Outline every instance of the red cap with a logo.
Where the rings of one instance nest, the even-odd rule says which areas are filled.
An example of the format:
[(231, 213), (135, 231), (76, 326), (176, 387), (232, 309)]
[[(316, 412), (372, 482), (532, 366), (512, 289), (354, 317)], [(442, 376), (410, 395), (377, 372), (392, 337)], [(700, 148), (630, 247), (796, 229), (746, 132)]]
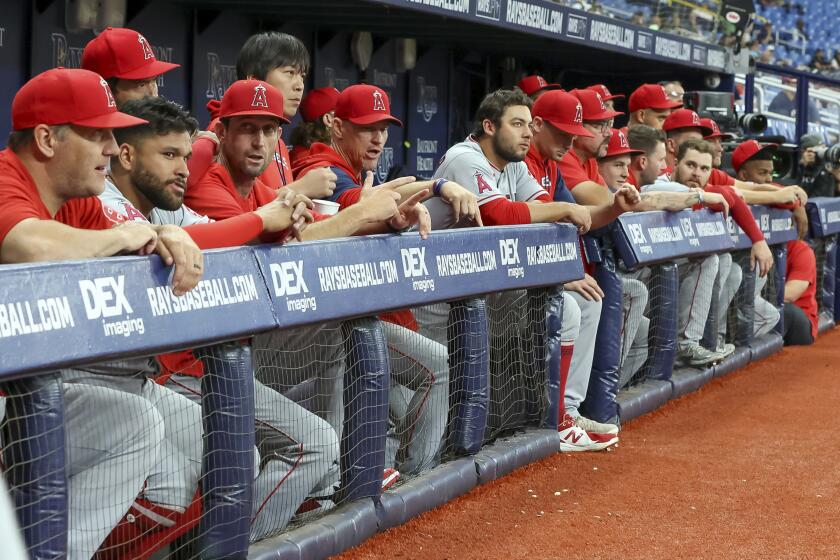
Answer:
[(754, 140), (749, 140), (742, 143), (733, 151), (731, 161), (734, 169), (737, 173), (744, 163), (745, 163), (760, 153), (765, 152), (770, 152), (775, 153), (780, 145), (776, 144), (761, 144)]
[(630, 147), (626, 134), (621, 129), (612, 129), (612, 134), (609, 141), (608, 150), (604, 158), (608, 158), (621, 155), (629, 154), (631, 155), (644, 153), (643, 150), (634, 149)]
[(527, 95), (532, 95), (537, 92), (543, 90), (553, 90), (562, 88), (561, 84), (549, 83), (540, 75), (531, 75), (525, 77), (517, 83), (517, 87)]
[(704, 136), (704, 139), (709, 140), (715, 139), (728, 140), (734, 138), (734, 135), (727, 133), (722, 133), (718, 125), (713, 119), (709, 118), (701, 118), (700, 121), (701, 125), (711, 130), (711, 134)]
[(686, 128), (698, 128), (704, 137), (712, 133), (712, 129), (702, 124), (699, 115), (695, 112), (689, 109), (677, 109), (670, 114), (665, 120), (663, 124), (663, 131), (668, 132), (674, 130)]
[(556, 90), (547, 92), (539, 97), (532, 107), (532, 116), (538, 116), (560, 130), (569, 134), (588, 138), (593, 136), (587, 129), (582, 126), (583, 118), (583, 111), (581, 103), (575, 96), (565, 92)]
[(329, 112), (335, 109), (337, 100), (340, 93), (336, 88), (332, 87), (311, 90), (303, 99), (299, 108), (303, 120), (307, 122), (313, 122)]
[(279, 119), (281, 123), (286, 124), (290, 122), (284, 115), (284, 99), (282, 93), (273, 86), (260, 80), (240, 80), (233, 83), (226, 91), (221, 102), (219, 117), (224, 118), (240, 116), (266, 116)]
[(71, 124), (93, 128), (124, 128), (149, 122), (118, 111), (114, 97), (106, 81), (96, 73), (87, 70), (56, 68), (44, 72), (33, 78), (22, 86), (15, 96), (12, 103), (13, 130), (26, 130), (41, 124), (53, 126), (58, 125)]
[(682, 103), (670, 100), (662, 85), (656, 84), (643, 84), (630, 95), (628, 102), (628, 107), (630, 112), (645, 109), (654, 109), (659, 110), (674, 109), (682, 107)]
[(348, 86), (338, 96), (335, 108), (335, 117), (360, 125), (368, 125), (385, 121), (402, 126), (402, 122), (390, 114), (390, 101), (386, 92), (375, 86), (363, 84)]
[(581, 102), (583, 113), (583, 121), (600, 121), (609, 119), (623, 114), (622, 112), (614, 111), (607, 108), (600, 94), (595, 91), (587, 89), (577, 89), (570, 92), (573, 95)]
[(108, 27), (85, 46), (82, 58), (82, 68), (95, 72), (106, 78), (116, 78), (134, 80), (142, 80), (156, 77), (180, 66), (180, 65), (157, 60), (149, 43), (143, 35), (131, 29)]
[(600, 94), (603, 100), (607, 101), (615, 99), (621, 99), (626, 96), (619, 94), (612, 94), (609, 89), (605, 85), (601, 84), (594, 84), (584, 89), (586, 89), (595, 91)]

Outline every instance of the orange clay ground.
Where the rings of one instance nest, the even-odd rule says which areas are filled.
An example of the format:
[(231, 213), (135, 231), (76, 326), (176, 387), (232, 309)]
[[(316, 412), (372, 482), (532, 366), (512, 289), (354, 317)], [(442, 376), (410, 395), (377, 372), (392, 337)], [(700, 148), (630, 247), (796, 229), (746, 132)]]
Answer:
[(515, 472), (368, 541), (340, 557), (347, 560), (386, 559), (623, 559), (840, 559), (840, 330), (820, 337), (814, 347), (793, 348), (707, 384), (704, 388), (624, 426), (619, 447), (609, 452), (555, 455)]

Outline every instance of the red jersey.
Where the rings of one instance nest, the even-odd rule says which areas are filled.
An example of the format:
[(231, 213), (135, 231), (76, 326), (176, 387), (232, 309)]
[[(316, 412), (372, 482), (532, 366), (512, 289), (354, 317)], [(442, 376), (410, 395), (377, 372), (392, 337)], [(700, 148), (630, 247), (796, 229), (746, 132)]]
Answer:
[(567, 187), (570, 191), (583, 182), (590, 181), (595, 182), (607, 187), (606, 182), (600, 174), (598, 169), (597, 160), (594, 158), (589, 158), (586, 162), (582, 162), (573, 149), (568, 151), (559, 163), (559, 171), (563, 178)]
[(735, 178), (723, 171), (717, 168), (713, 168), (710, 176), (707, 182), (707, 185), (723, 185), (731, 187), (735, 185)]
[(3, 202), (0, 212), (0, 246), (8, 234), (17, 224), (26, 219), (55, 220), (67, 225), (81, 229), (94, 230), (108, 229), (125, 220), (115, 210), (103, 208), (98, 196), (72, 199), (64, 204), (54, 218), (42, 201), (34, 180), (29, 172), (15, 153), (8, 148), (0, 151), (0, 198)]
[(814, 252), (808, 244), (800, 240), (794, 240), (787, 243), (786, 280), (798, 280), (808, 282), (808, 286), (794, 304), (803, 310), (811, 324), (811, 333), (814, 340), (816, 340), (818, 329), (818, 307), (816, 297), (816, 261)]
[(310, 148), (301, 146), (293, 146), (289, 153), (289, 161), (293, 169), (296, 163), (306, 157), (310, 155)]
[(526, 156), (525, 162), (530, 173), (540, 186), (548, 192), (548, 200), (553, 200), (559, 174), (560, 173), (558, 163), (553, 160), (543, 158), (533, 141)]

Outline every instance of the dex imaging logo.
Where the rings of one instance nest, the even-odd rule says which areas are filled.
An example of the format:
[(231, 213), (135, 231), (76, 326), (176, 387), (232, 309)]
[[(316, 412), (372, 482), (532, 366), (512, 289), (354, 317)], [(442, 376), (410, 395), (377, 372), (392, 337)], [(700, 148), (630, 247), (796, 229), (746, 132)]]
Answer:
[(279, 298), (286, 298), (286, 306), (288, 311), (296, 311), (305, 312), (310, 309), (314, 311), (317, 310), (317, 301), (315, 297), (307, 296), (309, 289), (304, 277), (302, 260), (271, 263), (269, 267), (275, 296)]
[(434, 278), (426, 278), (430, 275), (426, 262), (425, 255), (426, 247), (417, 247), (415, 248), (407, 248), (401, 249), (401, 254), (402, 266), (405, 278), (410, 279), (418, 278), (412, 281), (412, 290), (426, 292), (435, 290), (435, 282)]
[(80, 280), (79, 284), (86, 315), (89, 320), (101, 320), (105, 336), (121, 335), (126, 337), (136, 332), (142, 335), (145, 331), (143, 318), (132, 318), (134, 311), (126, 295), (125, 276), (121, 275), (116, 277), (104, 277)]
[(520, 264), (520, 260), (518, 250), (518, 239), (503, 239), (499, 241), (500, 245), (501, 261), (502, 266), (514, 266)]

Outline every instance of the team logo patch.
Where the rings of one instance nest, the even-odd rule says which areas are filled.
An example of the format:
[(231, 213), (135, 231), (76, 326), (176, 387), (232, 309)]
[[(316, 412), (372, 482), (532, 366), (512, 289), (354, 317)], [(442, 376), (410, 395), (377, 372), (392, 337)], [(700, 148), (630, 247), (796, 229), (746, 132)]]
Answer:
[(268, 109), (269, 107), (267, 100), (266, 93), (266, 88), (261, 84), (257, 84), (254, 89), (254, 96), (251, 104), (253, 108), (254, 107), (262, 107)]
[(622, 148), (629, 148), (629, 144), (626, 135), (620, 130), (618, 130), (618, 135), (621, 149)]
[(106, 81), (102, 78), (100, 78), (100, 83), (106, 95), (108, 107), (116, 108), (116, 105), (114, 97), (110, 88)]
[(425, 77), (419, 76), (417, 79), (417, 84), (419, 95), (416, 111), (422, 115), (424, 122), (430, 122), (438, 111), (438, 92), (436, 86), (425, 85)]
[(662, 92), (663, 98), (667, 99), (668, 97), (668, 95), (665, 89), (664, 90), (664, 86), (660, 86)]
[(150, 45), (147, 40), (142, 34), (138, 34), (138, 41), (140, 44), (143, 51), (145, 61), (146, 60), (155, 59), (153, 52)]
[(378, 91), (373, 91), (373, 111), (386, 111), (384, 99), (382, 93)]
[(582, 116), (582, 105), (578, 102), (576, 106), (576, 111), (574, 119), (574, 122), (578, 124), (582, 124), (583, 121)]
[(494, 190), (491, 186), (485, 179), (481, 171), (477, 171), (474, 176), (475, 176), (477, 186), (479, 194)]
[(602, 111), (607, 109), (601, 96), (601, 95), (596, 92), (596, 96), (600, 105)]
[(540, 87), (544, 87), (548, 84), (542, 76), (538, 76), (537, 80)]
[(692, 112), (692, 123), (697, 126), (701, 126), (699, 117), (696, 112)]

